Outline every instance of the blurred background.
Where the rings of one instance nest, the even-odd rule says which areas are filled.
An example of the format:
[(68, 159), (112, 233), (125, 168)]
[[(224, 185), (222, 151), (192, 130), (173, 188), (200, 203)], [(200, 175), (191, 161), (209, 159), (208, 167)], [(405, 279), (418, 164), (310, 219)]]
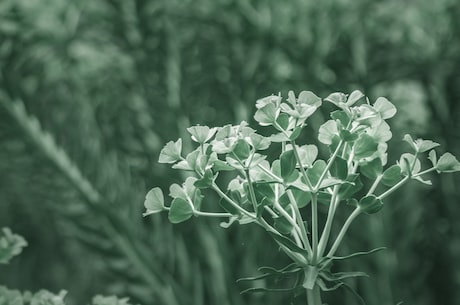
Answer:
[[(196, 124), (215, 126), (246, 120), (255, 127), (252, 116), (256, 99), (280, 92), (310, 90), (323, 97), (334, 91), (350, 92), (359, 88), (372, 99), (384, 95), (398, 107), (398, 115), (391, 120), (393, 139), (390, 143), (390, 164), (409, 148), (400, 141), (405, 133), (438, 141), (444, 150), (460, 157), (460, 2), (453, 0), (376, 1), (368, 0), (281, 1), (219, 0), (104, 0), (94, 1), (26, 0), (0, 0), (0, 227), (7, 226), (28, 240), (29, 245), (19, 257), (0, 269), (0, 282), (8, 287), (34, 291), (43, 288), (53, 291), (68, 290), (68, 304), (87, 304), (96, 293), (126, 296), (141, 304), (181, 305), (190, 304), (306, 304), (304, 295), (294, 299), (288, 294), (239, 295), (246, 286), (235, 279), (257, 274), (257, 268), (266, 265), (281, 267), (289, 262), (261, 229), (251, 226), (220, 228), (215, 220), (195, 219), (179, 225), (170, 225), (165, 214), (142, 218), (144, 196), (150, 188), (182, 181), (181, 174), (157, 162), (159, 151), (166, 142), (186, 135), (186, 127)], [(411, 183), (389, 199), (383, 211), (372, 217), (362, 217), (353, 224), (350, 235), (341, 249), (342, 254), (384, 246), (388, 249), (363, 260), (352, 260), (336, 266), (336, 270), (365, 270), (371, 277), (350, 282), (371, 305), (419, 304), (460, 304), (460, 175), (449, 174), (439, 177), (433, 174), (431, 187)], [(348, 291), (338, 290), (323, 297), (330, 304), (356, 304), (357, 300)], [(327, 118), (327, 112), (315, 116), (310, 125), (313, 131)]]

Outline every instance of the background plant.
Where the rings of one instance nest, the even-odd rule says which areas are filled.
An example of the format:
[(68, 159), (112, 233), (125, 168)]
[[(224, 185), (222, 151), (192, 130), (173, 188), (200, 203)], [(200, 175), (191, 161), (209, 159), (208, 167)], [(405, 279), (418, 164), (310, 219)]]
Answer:
[[(439, 143), (421, 139), (413, 140), (409, 134), (403, 137), (410, 146), (412, 152), (402, 154), (397, 163), (386, 168), (388, 158), (387, 150), (392, 134), (386, 120), (392, 118), (397, 112), (395, 106), (385, 98), (380, 97), (372, 104), (358, 89), (347, 96), (343, 93), (334, 93), (323, 99), (340, 108), (330, 113), (331, 119), (322, 124), (318, 131), (318, 141), (328, 146), (330, 155), (325, 159), (318, 158), (318, 149), (311, 138), (304, 139), (300, 136), (307, 125), (307, 120), (322, 104), (322, 99), (309, 91), (302, 91), (297, 98), (291, 90), (286, 102), (279, 96), (269, 96), (257, 101), (254, 119), (262, 126), (273, 126), (278, 132), (266, 138), (243, 122), (238, 125), (215, 128), (204, 126), (194, 126), (187, 129), (193, 141), (200, 145), (186, 156), (182, 156), (182, 139), (167, 143), (160, 153), (159, 162), (172, 164), (172, 168), (193, 172), (182, 185), (172, 184), (168, 190), (172, 201), (166, 205), (162, 189), (157, 187), (148, 192), (144, 205), (146, 209), (144, 216), (168, 210), (168, 219), (173, 223), (180, 223), (194, 216), (203, 217), (228, 218), (228, 223), (222, 223), (221, 227), (227, 227), (236, 221), (242, 225), (254, 223), (265, 229), (285, 254), (291, 259), (293, 263), (276, 270), (272, 266), (262, 268), (263, 275), (241, 279), (254, 281), (271, 278), (296, 277), (293, 287), (272, 288), (256, 287), (243, 291), (294, 291), (295, 295), (305, 288), (309, 305), (322, 304), (320, 291), (331, 291), (344, 286), (361, 298), (344, 280), (351, 277), (367, 276), (362, 272), (331, 272), (333, 262), (368, 254), (381, 249), (353, 253), (341, 257), (335, 255), (351, 223), (361, 214), (374, 214), (381, 210), (387, 197), (411, 179), (431, 186), (431, 181), (423, 179), (423, 175), (431, 172), (446, 173), (460, 171), (460, 163), (451, 153), (444, 153), (438, 160), (434, 149)], [(354, 208), (336, 235), (334, 242), (328, 245), (335, 213), (346, 203)], [(215, 207), (203, 208), (203, 190), (211, 189), (221, 197), (220, 206), (224, 212), (215, 212)], [(269, 149), (273, 142), (281, 147), (279, 158), (270, 161), (260, 152)], [(216, 181), (223, 172), (233, 172), (232, 178), (224, 191)], [(318, 204), (326, 204), (328, 211), (324, 226), (319, 223)], [(419, 156), (427, 151), (432, 165), (423, 171)], [(363, 177), (371, 180), (369, 190), (362, 192)], [(304, 209), (311, 205), (310, 217), (306, 221)], [(386, 190), (379, 190), (380, 185), (387, 186)], [(296, 141), (302, 141), (308, 144), (298, 145)]]
[[(68, 291), (62, 290), (57, 294), (55, 294), (46, 290), (41, 290), (35, 293), (28, 292), (21, 292), (18, 290), (9, 289), (6, 287), (0, 285), (0, 304), (5, 305), (21, 305), (25, 304), (36, 305), (66, 305), (64, 299)], [(2, 232), (0, 234), (0, 264), (8, 264), (13, 257), (20, 254), (27, 243), (22, 236), (12, 233), (9, 228), (2, 228)], [(106, 296), (98, 295), (93, 298), (91, 305), (130, 305), (127, 298), (119, 299), (114, 296)]]
[[(299, 92), (306, 87), (323, 97), (332, 89), (347, 92), (359, 88), (374, 100), (379, 96), (387, 96), (398, 108), (399, 114), (392, 119), (393, 139), (389, 141), (389, 156), (399, 156), (407, 146), (392, 143), (400, 140), (408, 131), (418, 137), (436, 139), (444, 149), (458, 156), (459, 100), (459, 6), (457, 1), (360, 1), (284, 2), (212, 1), (59, 1), (51, 0), (29, 1), (4, 0), (0, 5), (0, 86), (2, 94), (0, 108), (0, 224), (24, 236), (29, 243), (28, 250), (1, 270), (0, 282), (10, 287), (32, 291), (69, 289), (68, 303), (83, 304), (98, 293), (128, 296), (135, 302), (147, 305), (153, 299), (162, 299), (161, 304), (219, 303), (226, 299), (231, 304), (277, 304), (286, 302), (286, 295), (239, 295), (246, 285), (234, 282), (239, 276), (257, 274), (257, 266), (290, 263), (279, 252), (267, 253), (261, 246), (248, 249), (248, 238), (258, 245), (269, 245), (272, 240), (261, 230), (250, 230), (250, 226), (234, 227), (227, 231), (217, 230), (213, 218), (170, 227), (166, 215), (156, 216), (154, 221), (139, 219), (144, 194), (153, 185), (159, 184), (163, 189), (182, 180), (179, 174), (156, 162), (163, 143), (179, 137), (186, 138), (186, 127), (199, 123), (212, 126), (220, 126), (245, 120), (253, 126), (251, 113), (256, 99), (272, 93), (275, 87), (286, 96), (289, 89)], [(372, 276), (373, 281), (352, 279), (348, 282), (360, 291), (369, 304), (394, 304), (400, 302), (422, 304), (459, 304), (459, 212), (458, 175), (428, 175), (435, 187), (412, 183), (396, 196), (404, 205), (389, 205), (373, 217), (358, 217), (350, 230), (354, 238), (345, 240), (338, 251), (345, 253), (387, 245), (386, 253), (375, 253), (373, 258), (338, 262), (337, 270), (363, 270)], [(321, 107), (304, 132), (311, 135), (330, 113)], [(325, 302), (356, 302), (352, 294), (326, 294)], [(21, 117), (11, 113), (12, 101), (24, 105)], [(348, 216), (339, 209), (335, 216), (340, 224)], [(191, 142), (183, 142), (184, 149), (189, 151)], [(246, 253), (242, 263), (239, 253)], [(55, 146), (48, 146), (50, 137)]]

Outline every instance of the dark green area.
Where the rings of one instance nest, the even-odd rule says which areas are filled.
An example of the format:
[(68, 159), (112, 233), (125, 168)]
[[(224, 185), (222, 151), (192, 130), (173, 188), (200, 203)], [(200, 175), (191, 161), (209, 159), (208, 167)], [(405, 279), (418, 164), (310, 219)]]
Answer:
[[(310, 90), (323, 98), (335, 91), (351, 92), (359, 88), (373, 99), (385, 95), (399, 110), (391, 122), (393, 134), (389, 149), (389, 163), (411, 147), (401, 139), (405, 133), (439, 142), (445, 150), (460, 156), (460, 4), (457, 0), (379, 1), (362, 0), (290, 1), (209, 0), (183, 1), (107, 0), (89, 1), (29, 0), (1, 0), (0, 5), (0, 227), (9, 227), (29, 242), (20, 256), (0, 268), (0, 283), (15, 289), (37, 291), (42, 288), (57, 292), (66, 288), (68, 304), (87, 304), (95, 294), (127, 296), (135, 303), (171, 305), (194, 304), (290, 304), (290, 294), (239, 294), (250, 286), (235, 279), (258, 275), (258, 266), (286, 267), (288, 261), (266, 233), (252, 225), (222, 229), (215, 220), (195, 219), (171, 226), (165, 213), (142, 218), (144, 197), (149, 189), (159, 185), (168, 194), (167, 186), (183, 180), (179, 172), (157, 162), (161, 148), (169, 141), (189, 137), (186, 128), (196, 124), (216, 126), (247, 120), (254, 127), (255, 99), (280, 92)], [(390, 304), (449, 305), (460, 304), (460, 176), (432, 174), (433, 187), (410, 184), (391, 196), (378, 214), (361, 216), (353, 225), (338, 256), (383, 246), (388, 249), (369, 257), (352, 259), (334, 267), (337, 271), (364, 270), (372, 277), (349, 280), (370, 305)], [(315, 143), (314, 132), (328, 118), (325, 111), (309, 118), (311, 129), (296, 140), (304, 144)], [(330, 304), (355, 304), (357, 300), (343, 289), (322, 298)], [(202, 203), (218, 210), (218, 197)], [(293, 300), (294, 304), (306, 304), (304, 295)], [(191, 142), (183, 142), (183, 151), (189, 150)]]

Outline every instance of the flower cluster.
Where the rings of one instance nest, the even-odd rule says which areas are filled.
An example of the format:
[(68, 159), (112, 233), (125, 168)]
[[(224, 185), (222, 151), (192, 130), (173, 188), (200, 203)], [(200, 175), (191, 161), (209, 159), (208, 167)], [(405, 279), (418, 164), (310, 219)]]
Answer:
[[(170, 203), (166, 204), (162, 190), (157, 187), (149, 191), (145, 199), (146, 215), (167, 211), (169, 220), (173, 223), (180, 223), (193, 217), (219, 217), (229, 219), (222, 226), (227, 227), (236, 221), (240, 224), (254, 223), (265, 229), (287, 255), (293, 260), (293, 264), (280, 270), (271, 269), (265, 276), (279, 276), (288, 273), (297, 273), (299, 286), (310, 290), (317, 286), (324, 290), (330, 290), (326, 283), (332, 283), (334, 288), (343, 285), (343, 278), (362, 275), (362, 273), (332, 273), (330, 269), (332, 262), (338, 258), (334, 255), (350, 225), (358, 215), (377, 213), (384, 205), (383, 200), (408, 181), (413, 180), (428, 184), (432, 183), (422, 177), (431, 172), (442, 173), (460, 171), (460, 163), (451, 153), (445, 153), (438, 158), (435, 149), (439, 144), (429, 140), (415, 139), (407, 135), (403, 138), (409, 145), (410, 151), (401, 155), (398, 162), (388, 166), (387, 147), (392, 135), (388, 121), (396, 114), (396, 107), (385, 98), (380, 97), (373, 103), (361, 92), (357, 90), (348, 95), (336, 92), (323, 99), (308, 91), (302, 91), (297, 98), (291, 90), (285, 102), (280, 95), (271, 95), (257, 101), (254, 118), (262, 127), (274, 129), (274, 133), (268, 137), (261, 135), (244, 121), (237, 125), (226, 125), (222, 127), (193, 126), (187, 129), (197, 148), (185, 155), (182, 151), (182, 140), (168, 142), (160, 153), (159, 162), (172, 164), (173, 168), (192, 172), (182, 185), (172, 184), (169, 190)], [(330, 112), (330, 118), (319, 127), (317, 139), (303, 139), (303, 145), (298, 142), (309, 118), (322, 106), (323, 102), (331, 103), (339, 109)], [(351, 213), (333, 242), (329, 243), (335, 212), (338, 207), (351, 208)], [(211, 189), (221, 197), (219, 204), (222, 212), (202, 211), (203, 189)], [(318, 203), (324, 203), (328, 209), (327, 219), (323, 226), (318, 225)], [(223, 172), (234, 173), (226, 188), (220, 188), (218, 177)], [(275, 145), (281, 152), (277, 158), (269, 158), (262, 152)], [(433, 166), (423, 170), (420, 157), (426, 152)], [(326, 145), (329, 151), (329, 156), (319, 156), (317, 145)], [(299, 211), (308, 206), (312, 209), (309, 217)]]

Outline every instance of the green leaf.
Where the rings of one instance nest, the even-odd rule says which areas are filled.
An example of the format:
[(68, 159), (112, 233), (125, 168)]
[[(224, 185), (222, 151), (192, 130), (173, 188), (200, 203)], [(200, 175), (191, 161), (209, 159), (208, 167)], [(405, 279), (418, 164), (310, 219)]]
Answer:
[(277, 217), (279, 218), (275, 218), (274, 222), (274, 226), (276, 230), (282, 234), (288, 235), (292, 230), (293, 228), (293, 226), (286, 218), (282, 217)]
[(194, 212), (192, 206), (185, 200), (181, 198), (175, 198), (172, 202), (169, 212), (168, 217), (171, 223), (175, 224), (178, 223), (185, 221), (192, 217)]
[(306, 166), (311, 167), (318, 155), (318, 149), (315, 145), (311, 144), (309, 145), (305, 145), (298, 147), (298, 149), (299, 157), (301, 161), (303, 166)]
[(235, 168), (229, 165), (224, 161), (220, 160), (215, 160), (212, 167), (215, 172), (224, 171), (231, 171)]
[(276, 122), (277, 122), (280, 127), (281, 125), (282, 130), (288, 130), (289, 126), (289, 115), (285, 114), (287, 113), (282, 113), (277, 117)]
[(441, 156), (438, 161), (436, 165), (436, 170), (439, 172), (449, 173), (450, 172), (455, 172), (460, 171), (460, 164), (456, 157), (451, 154), (451, 153), (447, 152)]
[(211, 187), (214, 180), (214, 176), (211, 170), (206, 170), (202, 178), (194, 182), (194, 186), (200, 189), (210, 188)]
[(341, 129), (339, 132), (339, 135), (342, 140), (346, 142), (351, 142), (355, 141), (358, 137), (359, 136), (355, 133), (352, 133), (349, 131), (345, 129)]
[(311, 193), (297, 189), (292, 189), (290, 190), (289, 190), (292, 194), (297, 204), (298, 208), (302, 208), (306, 206), (310, 202), (311, 198)]
[(428, 159), (430, 160), (434, 168), (435, 167), (436, 167), (437, 162), (437, 158), (436, 151), (435, 150), (431, 150), (429, 153)]
[[(386, 249), (385, 247), (380, 247), (367, 251), (356, 252), (349, 255), (343, 256), (334, 256), (330, 258), (327, 258), (328, 261), (333, 260), (344, 260), (359, 257), (372, 254)], [(325, 265), (327, 265), (326, 263)]]
[(169, 196), (173, 198), (173, 199), (177, 198), (181, 198), (185, 200), (187, 200), (187, 195), (184, 189), (179, 185), (175, 183), (173, 184), (171, 184), (169, 190)]
[(319, 160), (315, 161), (312, 167), (307, 169), (307, 175), (312, 185), (315, 186), (319, 180), (319, 179), (326, 168), (326, 162), (322, 160)]
[[(399, 165), (401, 168), (401, 172), (405, 175), (413, 175), (419, 172), (421, 168), (421, 164), (419, 159), (415, 159), (415, 155), (409, 153), (405, 153), (403, 154), (402, 154), (399, 161)], [(413, 168), (410, 167), (414, 166), (413, 167)]]
[(342, 180), (346, 179), (348, 175), (348, 170), (347, 161), (343, 159), (340, 157), (336, 157), (330, 169), (331, 174), (332, 176)]
[(331, 113), (331, 118), (339, 122), (342, 128), (346, 128), (348, 125), (350, 121), (350, 118), (346, 111), (340, 110), (336, 110)]
[(164, 209), (164, 196), (162, 191), (159, 187), (155, 187), (148, 192), (145, 198), (144, 205), (147, 211), (142, 215), (145, 216), (163, 211)]
[(363, 133), (359, 137), (356, 141), (353, 147), (354, 153), (354, 160), (358, 160), (372, 156), (377, 150), (378, 146), (378, 144), (372, 137), (367, 134)]
[(373, 125), (371, 129), (369, 129), (367, 133), (378, 143), (386, 142), (390, 140), (392, 138), (392, 134), (390, 128), (390, 126), (383, 120), (381, 120), (379, 124), (374, 126)]
[[(223, 198), (222, 197), (219, 201), (219, 205), (227, 212), (232, 214), (233, 215), (240, 215), (240, 211), (234, 206), (225, 199)], [(234, 192), (234, 193), (239, 194), (238, 192)], [(229, 196), (232, 197), (236, 197), (234, 196)]]
[(321, 98), (320, 98), (312, 92), (310, 91), (304, 91), (300, 92), (297, 102), (300, 104), (307, 104), (311, 106), (317, 107), (321, 106)]
[(168, 164), (174, 163), (181, 159), (182, 141), (182, 139), (179, 139), (175, 142), (171, 141), (166, 144), (161, 151), (159, 157), (159, 163), (170, 163)]
[(391, 166), (384, 171), (383, 176), (381, 182), (385, 185), (390, 187), (393, 186), (398, 183), (401, 179), (402, 178), (401, 173), (401, 168), (400, 166), (395, 164)]
[[(0, 232), (0, 264), (7, 264), (15, 256), (21, 254), (22, 250), (27, 244), (26, 240), (21, 236), (12, 232), (9, 228), (2, 228)], [(0, 302), (1, 300), (1, 294), (0, 296)]]
[(351, 106), (355, 104), (357, 102), (365, 98), (365, 96), (361, 91), (357, 90), (355, 90), (349, 95), (346, 104), (347, 106)]
[(415, 143), (415, 142), (409, 134), (406, 134), (403, 136), (403, 140), (409, 144), (413, 151), (413, 152), (417, 152), (418, 149)]
[(336, 105), (337, 106), (344, 104), (346, 102), (347, 98), (345, 94), (340, 92), (336, 92), (329, 95), (329, 96), (324, 99), (324, 100), (332, 103)]
[(376, 213), (382, 209), (383, 207), (383, 202), (378, 198), (374, 195), (372, 194), (361, 198), (361, 199), (358, 204), (359, 208), (364, 212), (368, 214), (372, 214)]
[(300, 254), (305, 257), (309, 256), (308, 255), (308, 252), (304, 249), (301, 248), (295, 244), (292, 240), (288, 238), (273, 232), (269, 231), (268, 232), (272, 237), (276, 241), (281, 244), (285, 246), (287, 248), (292, 251)]
[(276, 121), (277, 117), (277, 113), (278, 111), (276, 107), (273, 103), (269, 103), (257, 110), (254, 116), (254, 119), (262, 126), (267, 126), (271, 125)]
[(328, 272), (324, 272), (320, 275), (323, 277), (327, 280), (332, 282), (333, 281), (343, 280), (344, 279), (358, 277), (369, 277), (369, 275), (364, 272), (356, 271), (351, 271), (349, 272), (340, 272), (334, 273)]
[(337, 127), (337, 123), (333, 120), (329, 120), (320, 126), (318, 136), (318, 140), (322, 143), (328, 145), (330, 145), (334, 136), (338, 136), (339, 132)]
[(373, 106), (375, 110), (377, 110), (380, 114), (381, 118), (385, 120), (391, 118), (395, 115), (397, 111), (395, 106), (385, 98), (383, 97), (379, 97)]
[(250, 148), (248, 143), (245, 140), (239, 139), (233, 149), (233, 153), (241, 160), (244, 160), (248, 158), (250, 153)]
[(208, 141), (213, 137), (217, 130), (217, 128), (210, 128), (207, 126), (201, 126), (197, 125), (199, 126), (194, 126), (187, 128), (187, 130), (191, 135), (192, 140), (201, 144), (202, 144)]
[(360, 172), (365, 176), (370, 179), (375, 179), (380, 175), (382, 174), (383, 168), (380, 158), (379, 158), (374, 159), (374, 160), (360, 164)]
[(198, 168), (197, 164), (200, 164), (199, 159), (201, 155), (200, 151), (198, 149), (191, 152), (186, 156), (186, 160), (188, 165), (192, 170), (196, 171)]
[(254, 183), (253, 186), (256, 197), (256, 198), (259, 202), (263, 200), (263, 198), (267, 198), (270, 202), (273, 202), (274, 200), (275, 195), (274, 190), (271, 184), (267, 183)]
[(300, 135), (303, 128), (301, 127), (303, 126), (299, 126), (294, 129), (289, 137), (290, 140), (293, 141), (297, 139)]
[(249, 144), (253, 147), (255, 151), (264, 150), (268, 149), (271, 143), (271, 141), (267, 138), (258, 134), (257, 134), (254, 133), (249, 136)]
[(287, 180), (295, 170), (297, 162), (294, 151), (292, 150), (286, 150), (288, 151), (283, 152), (280, 157), (280, 161), (281, 177), (285, 180)]
[(422, 153), (432, 149), (436, 147), (440, 146), (440, 144), (436, 142), (434, 142), (430, 140), (417, 139), (416, 141), (415, 139), (415, 144), (416, 144), (418, 148), (418, 152)]
[(359, 174), (351, 174), (347, 177), (346, 181), (350, 183), (348, 184), (344, 184), (344, 185), (340, 187), (339, 194), (338, 193), (340, 200), (344, 200), (348, 199), (357, 192), (363, 187), (363, 184), (359, 176)]

